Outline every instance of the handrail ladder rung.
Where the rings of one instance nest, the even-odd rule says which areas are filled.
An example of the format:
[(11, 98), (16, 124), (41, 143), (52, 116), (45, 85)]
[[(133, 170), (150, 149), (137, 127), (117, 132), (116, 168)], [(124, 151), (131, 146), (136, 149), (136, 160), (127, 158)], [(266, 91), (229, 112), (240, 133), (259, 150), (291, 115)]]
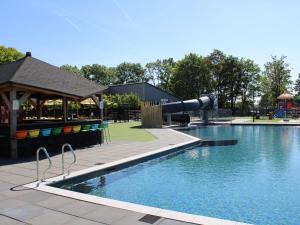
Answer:
[[(39, 147), (36, 152), (36, 161), (37, 177), (37, 185), (38, 187), (40, 183), (44, 181), (45, 181), (45, 175), (48, 170), (52, 167), (52, 162), (50, 157), (45, 147)], [(40, 179), (39, 168), (39, 155), (40, 151), (43, 151), (47, 158), (49, 162), (49, 165), (47, 169), (43, 172), (43, 175)]]
[(71, 145), (67, 143), (65, 143), (62, 147), (62, 175), (66, 174), (65, 173), (65, 168), (64, 157), (65, 149), (67, 146), (73, 155), (73, 159), (74, 158), (72, 163), (68, 166), (67, 177), (70, 173), (70, 169), (72, 165), (76, 163), (77, 159), (74, 151)]

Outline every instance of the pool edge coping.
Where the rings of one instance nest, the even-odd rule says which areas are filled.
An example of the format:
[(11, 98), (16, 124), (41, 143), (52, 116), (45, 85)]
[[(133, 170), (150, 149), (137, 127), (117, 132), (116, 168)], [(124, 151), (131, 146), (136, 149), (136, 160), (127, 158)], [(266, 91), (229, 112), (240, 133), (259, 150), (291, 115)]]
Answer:
[[(64, 179), (65, 175), (61, 175), (49, 178), (38, 186), (36, 181), (22, 186), (24, 187), (57, 195), (70, 198), (87, 202), (116, 208), (126, 210), (128, 210), (140, 213), (149, 214), (165, 218), (186, 222), (199, 224), (212, 225), (249, 225), (249, 224), (241, 222), (234, 221), (199, 215), (186, 213), (170, 210), (164, 209), (133, 203), (90, 195), (67, 190), (55, 187), (49, 186), (49, 184), (60, 181)], [(189, 137), (191, 140), (183, 142), (170, 146), (164, 147), (151, 151), (122, 159), (101, 165), (93, 166), (82, 170), (76, 171), (71, 173), (67, 178), (68, 179), (74, 178), (85, 174), (94, 172), (123, 164), (128, 163), (141, 159), (159, 154), (173, 149), (178, 148), (201, 141), (201, 139), (192, 136), (182, 132), (168, 128), (164, 128), (174, 132)]]

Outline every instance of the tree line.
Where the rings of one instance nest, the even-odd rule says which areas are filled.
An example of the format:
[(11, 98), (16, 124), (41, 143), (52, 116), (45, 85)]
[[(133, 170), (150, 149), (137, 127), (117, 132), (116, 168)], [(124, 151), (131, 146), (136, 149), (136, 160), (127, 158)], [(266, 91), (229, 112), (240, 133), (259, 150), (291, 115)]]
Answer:
[[(290, 66), (286, 61), (286, 57), (282, 57), (272, 56), (270, 61), (265, 64), (263, 69), (252, 60), (247, 58), (241, 58), (226, 54), (219, 50), (214, 50), (211, 54), (204, 56), (192, 53), (186, 55), (181, 59), (176, 61), (172, 58), (164, 59), (159, 59), (153, 62), (147, 63), (144, 67), (139, 63), (131, 63), (125, 62), (120, 64), (115, 67), (108, 67), (104, 65), (96, 64), (82, 66), (81, 68), (69, 65), (63, 65), (62, 68), (68, 71), (78, 73), (103, 85), (120, 84), (140, 82), (148, 82), (165, 90), (170, 92), (183, 99), (188, 99), (197, 98), (202, 95), (214, 93), (217, 97), (219, 108), (225, 108), (246, 110), (252, 108), (254, 101), (257, 97), (261, 97), (261, 106), (272, 108), (276, 108), (276, 98), (286, 90), (293, 91)], [(300, 78), (296, 83), (294, 90), (300, 93)]]
[[(244, 110), (253, 108), (254, 98), (261, 97), (260, 106), (272, 108), (276, 107), (276, 98), (286, 90), (291, 92), (294, 91), (300, 95), (300, 74), (294, 85), (291, 78), (291, 68), (287, 61), (285, 56), (278, 57), (274, 56), (261, 68), (254, 60), (242, 57), (237, 57), (226, 54), (219, 50), (213, 50), (213, 52), (205, 56), (193, 53), (185, 55), (182, 59), (174, 60), (173, 58), (161, 59), (145, 64), (124, 62), (114, 67), (109, 67), (104, 65), (98, 64), (85, 65), (81, 67), (70, 65), (62, 65), (61, 68), (67, 71), (79, 74), (102, 85), (122, 84), (140, 82), (148, 82), (162, 89), (170, 92), (183, 99), (197, 98), (204, 94), (216, 94), (219, 108), (229, 108), (233, 110), (238, 109)], [(24, 56), (14, 48), (7, 48), (0, 45), (0, 63), (10, 62)]]

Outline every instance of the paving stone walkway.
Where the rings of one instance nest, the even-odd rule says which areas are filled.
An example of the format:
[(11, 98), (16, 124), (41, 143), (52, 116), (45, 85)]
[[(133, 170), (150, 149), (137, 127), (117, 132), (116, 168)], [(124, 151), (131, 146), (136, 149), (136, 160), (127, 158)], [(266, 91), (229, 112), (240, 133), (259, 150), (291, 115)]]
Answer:
[[(0, 159), (0, 225), (19, 225), (23, 224), (42, 225), (141, 225), (148, 225), (151, 224), (139, 220), (146, 215), (140, 213), (91, 203), (25, 188), (21, 185), (35, 181), (36, 177), (36, 163), (34, 158), (28, 158), (16, 161), (4, 159)], [(157, 149), (192, 140), (187, 136), (168, 129), (148, 129), (158, 139), (147, 142), (138, 142), (116, 141), (86, 149), (76, 150), (78, 160), (76, 164), (72, 166), (71, 171), (76, 171), (97, 165), (111, 162)], [(47, 177), (53, 177), (61, 174), (61, 155), (52, 156), (53, 166), (49, 172)], [(191, 223), (186, 223), (165, 218), (161, 218), (152, 224), (157, 225), (191, 225)], [(72, 161), (71, 154), (65, 153), (65, 159), (66, 165)], [(41, 171), (47, 167), (47, 160), (41, 160)]]

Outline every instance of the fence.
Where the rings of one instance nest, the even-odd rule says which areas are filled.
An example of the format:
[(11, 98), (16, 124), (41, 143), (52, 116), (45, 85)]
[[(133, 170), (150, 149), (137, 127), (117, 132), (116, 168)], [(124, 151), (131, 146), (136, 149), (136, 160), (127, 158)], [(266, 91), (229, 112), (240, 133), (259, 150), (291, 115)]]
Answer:
[[(232, 116), (232, 111), (229, 109), (219, 109), (217, 110), (208, 110), (208, 115), (209, 121), (231, 121), (233, 117)], [(201, 121), (203, 117), (203, 110), (199, 110), (197, 111), (189, 112), (190, 117), (192, 122)]]
[(132, 120), (139, 121), (141, 118), (141, 110), (139, 109), (105, 109), (104, 112), (104, 118), (107, 120), (114, 120), (115, 122), (120, 121), (127, 121)]

